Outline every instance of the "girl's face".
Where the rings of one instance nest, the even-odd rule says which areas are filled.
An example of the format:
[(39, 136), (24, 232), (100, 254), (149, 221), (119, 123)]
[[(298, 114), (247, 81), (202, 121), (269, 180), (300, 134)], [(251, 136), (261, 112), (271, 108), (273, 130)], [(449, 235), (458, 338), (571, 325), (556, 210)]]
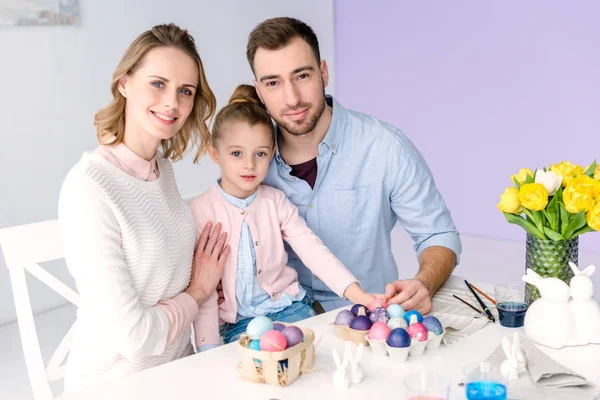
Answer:
[(182, 51), (178, 49), (167, 47), (161, 47), (150, 50), (141, 61), (140, 66), (133, 74), (124, 76), (119, 83), (119, 90), (126, 99), (125, 113), (126, 119), (126, 140), (132, 140), (159, 145), (161, 140), (173, 138), (176, 133), (180, 131), (193, 108), (195, 95), (198, 85), (198, 68), (194, 60)]
[(221, 175), (221, 186), (225, 192), (235, 197), (243, 199), (253, 194), (265, 177), (275, 150), (273, 142), (273, 137), (271, 128), (259, 123), (252, 126), (245, 122), (236, 122), (224, 126), (216, 148), (210, 146), (209, 155), (214, 162), (220, 165)]

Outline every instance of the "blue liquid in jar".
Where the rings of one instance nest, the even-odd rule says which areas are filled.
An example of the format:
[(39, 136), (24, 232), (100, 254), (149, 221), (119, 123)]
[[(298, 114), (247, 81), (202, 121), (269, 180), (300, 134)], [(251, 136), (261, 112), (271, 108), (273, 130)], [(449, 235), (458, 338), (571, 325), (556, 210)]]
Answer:
[(526, 304), (519, 302), (502, 302), (497, 304), (497, 308), (501, 325), (507, 327), (522, 327), (524, 323), (524, 318), (528, 307)]
[(502, 384), (497, 382), (487, 381), (474, 381), (476, 382), (471, 382), (466, 385), (466, 396), (468, 400), (506, 400), (507, 396), (507, 391), (506, 386)]

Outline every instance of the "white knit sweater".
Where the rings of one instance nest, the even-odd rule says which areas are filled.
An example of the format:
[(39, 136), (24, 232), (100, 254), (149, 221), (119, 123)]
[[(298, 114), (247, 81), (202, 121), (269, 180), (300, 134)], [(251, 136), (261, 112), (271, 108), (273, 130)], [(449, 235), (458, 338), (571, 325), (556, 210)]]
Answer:
[(72, 169), (64, 181), (59, 200), (59, 218), (65, 246), (65, 256), (68, 268), (75, 280), (80, 297), (73, 344), (67, 363), (65, 382), (65, 391), (79, 390), (116, 377), (135, 372), (192, 354), (189, 327), (170, 344), (166, 345), (170, 322), (165, 312), (155, 305), (160, 301), (170, 299), (184, 290), (189, 284), (195, 239), (195, 228), (188, 205), (181, 197), (175, 182), (172, 166), (168, 161), (158, 156), (160, 175), (157, 181), (147, 182), (133, 178), (99, 155), (86, 153)]

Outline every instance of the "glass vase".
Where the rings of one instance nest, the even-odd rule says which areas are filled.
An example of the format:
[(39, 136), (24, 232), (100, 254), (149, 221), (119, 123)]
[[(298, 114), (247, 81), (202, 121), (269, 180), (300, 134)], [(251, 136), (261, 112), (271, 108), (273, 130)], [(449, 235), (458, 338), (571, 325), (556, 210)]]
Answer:
[[(526, 243), (526, 269), (530, 268), (542, 277), (554, 277), (562, 280), (568, 284), (573, 276), (573, 272), (569, 266), (569, 261), (578, 265), (578, 237), (568, 240), (559, 241), (545, 240), (540, 239), (531, 235), (527, 234)], [(525, 300), (528, 306), (540, 297), (538, 289), (534, 285), (526, 284), (525, 295)]]

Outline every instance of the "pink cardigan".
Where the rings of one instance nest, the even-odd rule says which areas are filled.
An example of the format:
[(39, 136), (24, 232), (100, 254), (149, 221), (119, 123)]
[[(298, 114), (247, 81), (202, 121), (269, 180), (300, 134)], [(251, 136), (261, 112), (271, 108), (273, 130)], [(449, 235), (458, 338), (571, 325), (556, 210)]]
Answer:
[(256, 198), (250, 206), (245, 209), (240, 209), (228, 202), (214, 186), (190, 202), (198, 236), (207, 222), (222, 223), (224, 232), (228, 232), (228, 243), (232, 248), (226, 263), (222, 280), (224, 296), (224, 302), (218, 306), (216, 293), (199, 307), (199, 314), (194, 325), (196, 336), (196, 346), (219, 343), (218, 323), (236, 323), (237, 305), (235, 294), (235, 286), (238, 248), (243, 219), (248, 225), (255, 245), (258, 284), (274, 299), (278, 299), (284, 292), (296, 297), (299, 291), (299, 284), (296, 270), (286, 265), (288, 258), (284, 246), (284, 240), (288, 243), (308, 268), (341, 297), (348, 286), (357, 280), (310, 229), (299, 215), (298, 210), (287, 198), (283, 192), (277, 189), (261, 185), (258, 189)]

